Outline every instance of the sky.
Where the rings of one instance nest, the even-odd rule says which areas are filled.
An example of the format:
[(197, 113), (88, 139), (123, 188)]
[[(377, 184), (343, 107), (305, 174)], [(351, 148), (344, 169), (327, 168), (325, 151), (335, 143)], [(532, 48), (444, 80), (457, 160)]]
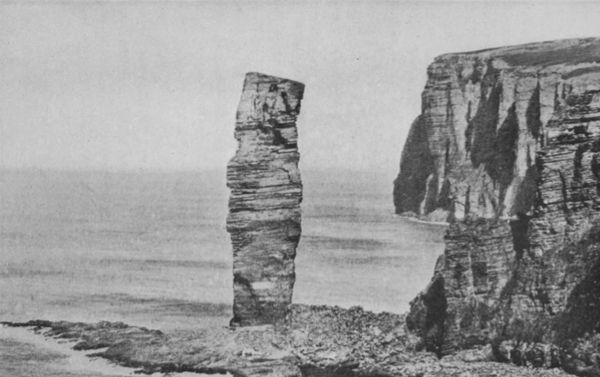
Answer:
[(302, 169), (331, 169), (367, 170), (396, 174), (402, 147), (412, 120), (420, 113), (420, 95), (426, 81), (426, 68), (434, 57), (443, 53), (562, 38), (600, 36), (600, 4), (572, 2), (400, 2), (372, 1), (319, 1), (75, 2), (0, 2), (0, 168), (183, 170), (223, 169), (237, 148), (232, 132), (245, 72), (256, 71), (304, 82), (306, 86), (298, 127)]

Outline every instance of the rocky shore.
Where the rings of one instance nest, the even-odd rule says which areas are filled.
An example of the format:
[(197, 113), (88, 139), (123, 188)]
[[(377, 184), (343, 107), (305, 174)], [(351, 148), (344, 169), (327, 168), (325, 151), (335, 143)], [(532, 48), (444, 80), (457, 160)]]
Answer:
[(565, 372), (555, 369), (533, 369), (495, 362), (489, 347), (461, 352), (439, 359), (431, 352), (421, 351), (421, 340), (407, 331), (404, 316), (390, 313), (373, 313), (357, 307), (346, 309), (336, 307), (299, 305), (293, 304), (285, 322), (276, 326), (269, 325), (232, 328), (227, 327), (196, 330), (191, 332), (164, 332), (118, 323), (103, 322), (92, 324), (35, 320), (23, 323), (3, 323), (7, 326), (26, 327), (46, 337), (72, 341), (75, 350), (98, 350), (94, 355), (123, 366), (136, 368), (142, 373), (194, 372), (216, 374), (228, 373), (237, 377), (248, 376), (297, 377), (358, 376), (367, 377), (402, 376), (412, 377), (471, 376), (523, 377), (568, 376)]

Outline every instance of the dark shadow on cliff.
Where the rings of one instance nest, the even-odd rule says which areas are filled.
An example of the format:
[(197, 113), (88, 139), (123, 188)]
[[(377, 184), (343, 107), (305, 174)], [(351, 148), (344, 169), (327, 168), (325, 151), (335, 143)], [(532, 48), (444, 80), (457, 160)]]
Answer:
[(529, 155), (529, 147), (527, 150), (527, 169), (525, 175), (517, 187), (512, 206), (509, 214), (512, 215), (522, 216), (530, 214), (536, 204), (539, 204), (541, 196), (539, 189), (540, 170), (543, 168), (537, 160), (535, 163), (530, 160)]
[(526, 110), (526, 124), (528, 129), (530, 133), (534, 138), (539, 139), (542, 133), (542, 123), (540, 118), (541, 114), (540, 107), (540, 86), (539, 82), (538, 82), (528, 103), (528, 106)]
[(424, 340), (424, 346), (427, 351), (434, 352), (438, 357), (442, 357), (444, 334), (444, 325), (447, 315), (447, 303), (443, 277), (439, 273), (433, 279), (429, 286), (414, 300), (411, 303), (411, 309), (407, 316), (406, 322), (408, 329), (417, 333)]
[(499, 114), (499, 108), (502, 92), (502, 85), (498, 81), (499, 71), (494, 68), (489, 61), (487, 71), (480, 84), (481, 92), (481, 99), (476, 113), (468, 124), (465, 133), (465, 149), (467, 153), (470, 153), (471, 161), (474, 167), (478, 166), (489, 161), (493, 158), (496, 130)]
[(490, 160), (486, 162), (486, 170), (491, 178), (495, 181), (499, 183), (499, 194), (498, 203), (501, 204), (504, 200), (508, 186), (511, 184), (514, 176), (514, 169), (517, 156), (519, 129), (518, 120), (515, 109), (514, 102), (509, 109), (506, 118), (496, 133), (493, 148), (493, 156)]
[(498, 196), (495, 200), (496, 211), (500, 212), (503, 208), (499, 208), (504, 199), (508, 187), (513, 179), (518, 146), (519, 124), (514, 102), (510, 107), (502, 124), (498, 128), (500, 107), (503, 89), (499, 77), (500, 71), (495, 69), (489, 61), (487, 71), (480, 84), (481, 92), (481, 99), (476, 113), (468, 124), (465, 133), (465, 149), (470, 155), (472, 165), (476, 168), (480, 165), (484, 165), (486, 172), (498, 186)]
[(434, 161), (428, 143), (428, 137), (426, 128), (422, 122), (421, 116), (418, 116), (411, 126), (402, 154), (399, 174), (394, 183), (394, 189), (393, 193), (395, 209), (397, 214), (410, 211), (417, 213), (419, 212), (419, 206), (425, 196), (426, 188), (426, 182), (429, 175), (434, 172)]
[[(587, 333), (600, 332), (600, 225), (597, 224), (577, 243), (566, 248), (561, 252), (563, 261), (567, 266), (581, 264), (587, 270), (579, 272), (584, 275), (582, 280), (574, 287), (568, 299), (565, 311), (557, 318), (555, 327), (558, 343), (562, 343), (566, 340), (582, 336)], [(584, 263), (576, 263), (575, 258), (582, 258)]]

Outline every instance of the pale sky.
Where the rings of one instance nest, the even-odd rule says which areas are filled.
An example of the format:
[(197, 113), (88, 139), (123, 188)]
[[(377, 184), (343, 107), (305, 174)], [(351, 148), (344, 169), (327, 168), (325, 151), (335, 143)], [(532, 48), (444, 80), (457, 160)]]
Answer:
[(600, 36), (600, 4), (568, 2), (450, 2), (351, 2), (303, 1), (241, 2), (9, 2), (0, 2), (0, 167), (70, 168), (81, 169), (223, 169), (237, 146), (233, 137), (234, 120), (245, 72), (257, 71), (305, 82), (306, 90), (298, 126), (302, 168), (340, 168), (397, 172), (401, 150), (411, 121), (420, 113), (420, 95), (426, 80), (426, 68), (436, 54), (560, 38)]

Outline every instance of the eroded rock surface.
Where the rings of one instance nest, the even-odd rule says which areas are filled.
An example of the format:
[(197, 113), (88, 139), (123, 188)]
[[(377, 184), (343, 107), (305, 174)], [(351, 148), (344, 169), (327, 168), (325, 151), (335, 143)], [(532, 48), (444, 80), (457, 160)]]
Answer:
[[(497, 360), (510, 360), (519, 364), (550, 367), (559, 365), (569, 371), (583, 375), (600, 375), (600, 343), (596, 335), (600, 329), (600, 67), (600, 42), (595, 39), (552, 42), (462, 54), (450, 54), (437, 59), (430, 69), (430, 80), (423, 99), (448, 106), (447, 118), (438, 107), (424, 107), (425, 132), (433, 150), (449, 150), (448, 155), (432, 154), (432, 174), (426, 179), (433, 192), (422, 186), (422, 193), (430, 205), (421, 206), (422, 214), (441, 208), (438, 201), (430, 201), (434, 192), (438, 199), (443, 191), (435, 188), (441, 176), (450, 200), (446, 206), (451, 222), (446, 237), (446, 248), (436, 267), (431, 284), (411, 304), (408, 325), (423, 337), (426, 348), (441, 355), (481, 344), (492, 343)], [(466, 112), (466, 122), (452, 121), (461, 107), (454, 106), (474, 90), (477, 95), (466, 102), (477, 115)], [(447, 97), (433, 99), (440, 77), (448, 86)], [(461, 88), (454, 88), (456, 77), (468, 77)], [(465, 62), (476, 67), (466, 76)], [(401, 174), (397, 188), (404, 186), (403, 180), (410, 178)], [(451, 135), (461, 143), (448, 142)], [(459, 171), (463, 181), (455, 180)]]
[(298, 164), (299, 159), (296, 122), (305, 85), (298, 82), (256, 73), (247, 73), (236, 117), (235, 136), (239, 144), (235, 157), (229, 163), (227, 169), (227, 184), (231, 191), (227, 229), (231, 236), (233, 248), (234, 302), (233, 310), (234, 314), (233, 322), (243, 325), (252, 325), (278, 322), (285, 317), (290, 303), (295, 279), (294, 260), (301, 231), (301, 220), (300, 203), (302, 199), (302, 186)]
[(406, 332), (403, 316), (389, 313), (372, 313), (357, 307), (346, 309), (335, 307), (298, 305), (292, 304), (284, 325), (253, 326), (238, 328), (215, 328), (165, 333), (118, 323), (103, 322), (94, 324), (40, 321), (8, 324), (31, 328), (49, 337), (73, 341), (73, 347), (82, 350), (98, 350), (93, 354), (124, 366), (138, 368), (141, 373), (159, 373), (192, 372), (218, 374), (228, 373), (236, 377), (449, 377), (485, 376), (508, 377), (568, 377), (560, 370), (537, 370), (489, 361), (489, 349), (482, 349), (439, 360), (433, 353), (414, 351), (413, 336)]
[(422, 95), (422, 112), (413, 123), (402, 154), (399, 174), (395, 182), (394, 200), (397, 213), (415, 213), (423, 218), (435, 220), (462, 219), (470, 215), (482, 218), (510, 217), (519, 213), (529, 213), (532, 203), (529, 174), (538, 150), (546, 144), (546, 129), (554, 114), (566, 105), (569, 96), (582, 94), (600, 88), (600, 39), (576, 39), (531, 44), (463, 53), (452, 53), (437, 57), (428, 69), (428, 80)]

